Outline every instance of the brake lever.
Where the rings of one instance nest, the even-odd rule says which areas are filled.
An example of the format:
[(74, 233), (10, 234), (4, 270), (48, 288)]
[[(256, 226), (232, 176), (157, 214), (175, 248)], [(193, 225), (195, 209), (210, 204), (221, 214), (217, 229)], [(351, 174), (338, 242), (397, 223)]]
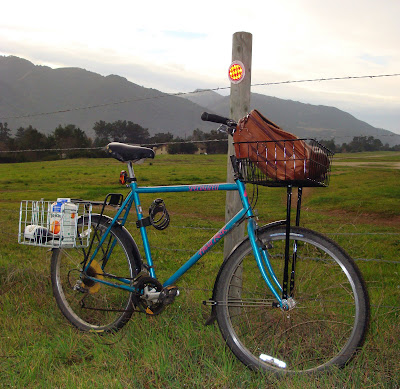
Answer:
[(232, 135), (236, 128), (236, 123), (234, 122), (231, 123), (235, 125), (234, 126), (230, 126), (223, 124), (222, 124), (218, 127), (217, 132), (222, 133), (229, 134), (227, 135)]
[(218, 127), (217, 132), (219, 133), (223, 133), (228, 134), (228, 126), (227, 126), (223, 124), (222, 124)]

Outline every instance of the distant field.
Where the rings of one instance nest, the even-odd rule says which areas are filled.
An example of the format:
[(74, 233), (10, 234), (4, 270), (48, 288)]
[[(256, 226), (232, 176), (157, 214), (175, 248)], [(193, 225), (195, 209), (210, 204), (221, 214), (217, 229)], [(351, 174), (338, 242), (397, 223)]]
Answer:
[(338, 154), (335, 158), (335, 166), (360, 167), (367, 169), (383, 168), (394, 169), (400, 169), (400, 152), (365, 152), (363, 153), (350, 153)]
[(396, 151), (397, 152), (384, 152), (376, 151), (374, 152), (348, 153), (341, 153), (335, 155), (335, 162), (344, 161), (352, 161), (356, 160), (358, 162), (380, 162), (378, 161), (387, 162), (400, 161), (400, 152)]
[[(335, 157), (329, 188), (305, 188), (301, 220), (303, 226), (323, 232), (343, 246), (357, 262), (366, 280), (372, 303), (372, 322), (365, 347), (347, 367), (331, 374), (314, 377), (277, 378), (250, 372), (226, 350), (217, 327), (203, 327), (208, 311), (200, 302), (210, 297), (216, 273), (223, 259), (221, 244), (179, 282), (182, 293), (178, 300), (161, 315), (156, 317), (135, 315), (125, 328), (115, 336), (99, 336), (79, 333), (66, 322), (57, 308), (51, 293), (49, 253), (46, 249), (17, 245), (19, 206), (21, 200), (51, 200), (62, 197), (102, 200), (108, 192), (127, 193), (127, 189), (118, 184), (119, 172), (126, 166), (112, 159), (84, 159), (0, 165), (0, 344), (0, 387), (115, 388), (256, 388), (265, 387), (288, 388), (336, 388), (399, 387), (400, 377), (399, 325), (400, 311), (400, 184), (400, 152), (382, 152), (377, 153), (339, 154)], [(223, 224), (225, 193), (207, 193), (167, 194), (162, 196), (171, 216), (171, 227), (161, 232), (149, 228), (150, 239), (153, 246), (157, 273), (162, 278), (178, 267)], [(167, 155), (135, 167), (140, 185), (157, 185), (224, 182), (226, 174), (226, 155)], [(285, 190), (281, 188), (259, 188), (258, 211), (261, 224), (285, 217)], [(147, 209), (156, 195), (145, 195), (142, 199), (143, 209)], [(135, 239), (139, 237), (131, 215), (128, 227)]]

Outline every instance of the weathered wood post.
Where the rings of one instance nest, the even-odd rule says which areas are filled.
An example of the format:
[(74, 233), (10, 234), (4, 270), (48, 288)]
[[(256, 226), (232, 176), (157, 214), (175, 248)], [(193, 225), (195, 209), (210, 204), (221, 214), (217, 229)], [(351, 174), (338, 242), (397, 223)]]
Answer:
[[(250, 109), (251, 70), (252, 46), (252, 34), (245, 32), (237, 32), (233, 35), (232, 52), (232, 63), (238, 61), (242, 63), (244, 68), (245, 74), (242, 80), (237, 83), (231, 83), (230, 104), (230, 116), (233, 120), (237, 121), (248, 113)], [(226, 198), (225, 220), (228, 221), (241, 209), (241, 202), (237, 191), (227, 191)], [(224, 257), (228, 256), (235, 244), (242, 240), (244, 236), (244, 222), (225, 237), (224, 244)], [(230, 156), (234, 154), (233, 139), (229, 135), (228, 146), (227, 182), (234, 182)]]

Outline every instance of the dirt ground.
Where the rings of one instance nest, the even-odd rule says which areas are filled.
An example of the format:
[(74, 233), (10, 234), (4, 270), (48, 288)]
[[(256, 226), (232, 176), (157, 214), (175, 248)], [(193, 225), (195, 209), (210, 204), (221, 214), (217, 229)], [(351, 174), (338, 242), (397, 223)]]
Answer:
[(395, 169), (400, 169), (400, 162), (346, 162), (334, 161), (334, 166), (361, 167), (366, 166), (374, 168), (374, 167), (378, 168), (382, 168), (382, 167), (386, 168)]

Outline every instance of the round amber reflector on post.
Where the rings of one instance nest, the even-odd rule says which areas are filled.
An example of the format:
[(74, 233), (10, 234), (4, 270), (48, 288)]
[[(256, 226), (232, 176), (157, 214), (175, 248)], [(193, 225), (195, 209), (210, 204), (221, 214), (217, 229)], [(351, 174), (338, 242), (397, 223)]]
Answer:
[(243, 63), (240, 61), (233, 61), (229, 68), (228, 76), (231, 82), (235, 84), (239, 83), (244, 79), (245, 73), (245, 69)]

